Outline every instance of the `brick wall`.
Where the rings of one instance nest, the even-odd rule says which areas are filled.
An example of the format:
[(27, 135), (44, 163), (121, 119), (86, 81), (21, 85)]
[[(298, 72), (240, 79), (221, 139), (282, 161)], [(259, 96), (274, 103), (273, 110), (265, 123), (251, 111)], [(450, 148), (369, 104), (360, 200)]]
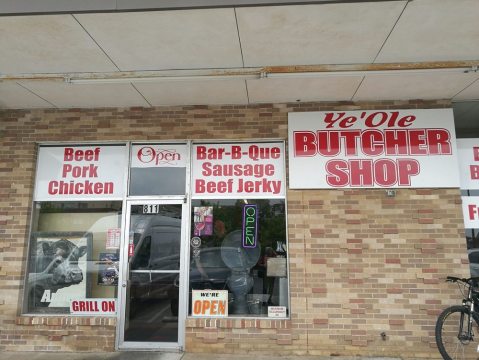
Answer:
[[(326, 190), (288, 191), (288, 207), (291, 302), (292, 320), (186, 319), (186, 350), (198, 352), (332, 355), (399, 355), (406, 359), (439, 358), (433, 335), (436, 317), (440, 309), (459, 300), (457, 291), (440, 280), (450, 273), (466, 277), (468, 271), (459, 189), (398, 189), (395, 197), (387, 197), (384, 190)], [(0, 113), (0, 350), (107, 351), (114, 351), (115, 318), (20, 317), (35, 163), (36, 143), (48, 141), (80, 142), (84, 141), (200, 139), (230, 139), (287, 138), (287, 112), (297, 111), (420, 108), (449, 107), (446, 101), (417, 102), (268, 104), (255, 106), (204, 106), (114, 109), (6, 111)]]

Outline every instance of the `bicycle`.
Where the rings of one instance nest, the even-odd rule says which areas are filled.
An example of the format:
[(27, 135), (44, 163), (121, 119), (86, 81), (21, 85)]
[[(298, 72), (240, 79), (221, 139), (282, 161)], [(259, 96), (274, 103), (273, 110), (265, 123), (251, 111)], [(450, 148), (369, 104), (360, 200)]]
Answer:
[(474, 331), (479, 329), (479, 292), (476, 288), (479, 281), (479, 277), (467, 278), (460, 278), (448, 276), (446, 280), (457, 284), (463, 296), (462, 305), (457, 305), (451, 306), (442, 311), (437, 320), (435, 331), (435, 338), (438, 349), (444, 360), (471, 359), (479, 359), (479, 348), (477, 342), (474, 342)]

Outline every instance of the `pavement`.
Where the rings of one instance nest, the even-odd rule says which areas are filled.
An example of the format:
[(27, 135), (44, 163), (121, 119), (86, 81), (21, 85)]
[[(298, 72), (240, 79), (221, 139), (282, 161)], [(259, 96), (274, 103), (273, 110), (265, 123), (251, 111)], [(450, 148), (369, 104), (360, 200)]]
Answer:
[(110, 360), (250, 360), (254, 357), (254, 360), (401, 360), (401, 358), (393, 357), (379, 357), (337, 356), (272, 356), (251, 354), (241, 355), (221, 354), (187, 353), (162, 352), (144, 351), (140, 352), (134, 351), (132, 352), (92, 353), (49, 352), (6, 352), (0, 353), (0, 360), (95, 360), (99, 359)]

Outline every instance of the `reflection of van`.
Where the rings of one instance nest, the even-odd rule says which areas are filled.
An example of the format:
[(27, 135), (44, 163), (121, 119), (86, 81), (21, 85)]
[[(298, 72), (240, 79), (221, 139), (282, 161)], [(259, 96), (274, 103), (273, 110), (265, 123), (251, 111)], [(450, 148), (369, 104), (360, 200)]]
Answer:
[[(158, 215), (132, 215), (131, 219), (130, 236), (133, 236), (134, 253), (130, 260), (130, 296), (132, 300), (162, 299), (166, 299), (180, 268), (181, 219)], [(177, 271), (170, 274), (156, 271), (171, 271)]]
[[(191, 290), (197, 290), (209, 289), (220, 290), (229, 290), (227, 283), (232, 271), (224, 262), (221, 256), (221, 247), (214, 247), (210, 248), (201, 249), (196, 257), (193, 256), (190, 263), (189, 280), (190, 289), (189, 290), (189, 297), (191, 300)], [(172, 315), (178, 315), (178, 277), (174, 280), (175, 289), (170, 290), (171, 306)], [(190, 304), (190, 311), (191, 309), (191, 302)]]
[(218, 247), (201, 249), (197, 257), (193, 257), (190, 266), (189, 281), (192, 289), (216, 289), (218, 290), (227, 289), (227, 281), (231, 274), (231, 270), (224, 262), (221, 255), (221, 248)]

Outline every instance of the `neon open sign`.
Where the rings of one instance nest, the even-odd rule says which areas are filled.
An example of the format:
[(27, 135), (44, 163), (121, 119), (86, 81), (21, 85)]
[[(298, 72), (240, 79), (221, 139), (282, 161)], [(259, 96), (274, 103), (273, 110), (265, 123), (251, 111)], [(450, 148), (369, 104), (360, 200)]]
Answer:
[(243, 212), (243, 231), (242, 235), (243, 245), (244, 248), (256, 248), (257, 244), (257, 232), (258, 228), (257, 221), (257, 205), (252, 204), (244, 205)]

